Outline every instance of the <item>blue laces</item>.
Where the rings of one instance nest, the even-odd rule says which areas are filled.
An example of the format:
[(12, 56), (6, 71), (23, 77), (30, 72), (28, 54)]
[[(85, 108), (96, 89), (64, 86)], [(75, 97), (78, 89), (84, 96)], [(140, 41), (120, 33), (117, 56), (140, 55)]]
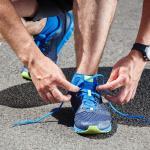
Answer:
[(89, 109), (94, 108), (95, 109), (98, 104), (98, 100), (100, 99), (100, 95), (98, 93), (91, 91), (91, 96), (88, 96), (88, 90), (86, 89), (82, 89), (81, 91), (80, 89), (79, 95), (78, 93), (79, 97), (81, 97), (82, 100), (83, 98), (83, 107), (86, 107), (84, 108)]
[[(80, 89), (80, 90), (77, 95), (77, 97), (81, 98), (82, 100), (82, 107), (84, 107), (86, 109), (96, 109), (98, 105), (100, 98), (101, 98), (100, 93), (96, 92), (96, 90)], [(102, 77), (102, 76), (101, 74), (97, 74), (93, 76), (92, 76), (87, 79), (87, 80), (91, 81), (90, 80), (95, 78)], [(84, 79), (82, 82), (81, 80), (78, 84), (79, 87), (83, 86), (81, 85), (84, 84)]]
[(40, 117), (33, 119), (29, 119), (18, 121), (13, 125), (13, 127), (18, 126), (30, 124), (40, 123), (49, 117), (59, 112), (62, 107), (63, 103), (61, 103), (59, 107), (54, 109), (51, 111), (45, 114)]
[[(42, 116), (32, 120), (33, 119), (30, 119), (18, 121), (13, 125), (13, 127), (18, 126), (30, 124), (40, 123), (49, 117), (59, 112), (63, 105), (63, 103), (61, 103), (59, 107), (54, 109), (46, 114), (45, 114)], [(146, 124), (150, 124), (150, 118), (146, 118), (145, 116), (139, 115), (133, 115), (126, 113), (122, 112), (115, 108), (111, 102), (108, 103), (113, 112), (123, 118), (132, 119), (137, 119), (142, 121), (142, 123)], [(89, 96), (88, 98), (88, 102), (87, 99), (84, 103), (88, 109), (89, 107), (90, 109), (91, 105), (94, 107), (96, 106), (98, 102), (93, 99), (95, 97), (99, 99), (101, 95), (96, 92), (92, 92), (92, 96), (90, 97), (94, 97), (89, 99)], [(81, 90), (80, 89), (79, 95), (85, 97), (86, 100), (87, 96), (86, 98), (87, 94), (87, 90), (83, 90), (85, 89)], [(93, 76), (92, 75), (90, 79), (97, 77), (102, 77), (103, 84), (105, 83), (104, 80), (104, 76), (101, 74), (97, 74)], [(103, 91), (104, 93), (109, 94), (111, 93), (108, 91)], [(82, 84), (82, 83), (83, 82), (79, 83)]]

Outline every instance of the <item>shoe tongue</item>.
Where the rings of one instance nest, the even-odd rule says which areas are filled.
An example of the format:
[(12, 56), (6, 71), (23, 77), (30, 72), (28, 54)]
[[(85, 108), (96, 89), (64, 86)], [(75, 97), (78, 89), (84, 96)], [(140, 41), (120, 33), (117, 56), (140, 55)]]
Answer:
[(85, 86), (83, 88), (90, 90), (94, 90), (96, 87), (96, 81), (93, 77), (92, 79), (92, 76), (90, 76), (84, 75), (84, 82), (83, 86)]
[(83, 89), (91, 90), (95, 90), (96, 86), (97, 86), (97, 82), (96, 78), (93, 78), (93, 76), (91, 76), (80, 74), (75, 74), (72, 80), (72, 83), (77, 86), (78, 86)]

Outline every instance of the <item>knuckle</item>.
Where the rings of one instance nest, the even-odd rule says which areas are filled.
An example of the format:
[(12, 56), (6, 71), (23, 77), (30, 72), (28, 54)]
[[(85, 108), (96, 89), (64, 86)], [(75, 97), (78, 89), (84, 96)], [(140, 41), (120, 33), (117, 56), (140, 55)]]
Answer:
[(117, 102), (119, 105), (123, 105), (124, 104), (124, 100), (120, 99), (118, 99)]
[(122, 102), (126, 101), (122, 98), (119, 98), (120, 103), (121, 102)]
[(49, 76), (50, 82), (52, 82), (56, 81), (57, 77), (55, 75), (51, 75)]
[(116, 104), (121, 105), (123, 104), (119, 101), (116, 101)]
[(114, 86), (110, 86), (109, 90), (110, 88), (110, 90), (114, 90)]
[(119, 104), (123, 104), (125, 100), (121, 98), (118, 98), (117, 100)]
[(44, 88), (49, 88), (50, 83), (47, 81), (46, 81), (42, 84), (44, 85), (40, 88), (46, 89)]
[(57, 95), (55, 95), (55, 99), (57, 100), (61, 100), (61, 96)]
[(129, 82), (129, 78), (125, 76), (123, 78), (123, 82), (124, 84), (128, 84)]
[(47, 98), (50, 100), (52, 100), (52, 96), (51, 95), (47, 95)]
[(38, 92), (42, 92), (44, 90), (44, 86), (39, 86), (37, 89)]
[(70, 97), (64, 96), (64, 100), (68, 101), (69, 99), (70, 101)]

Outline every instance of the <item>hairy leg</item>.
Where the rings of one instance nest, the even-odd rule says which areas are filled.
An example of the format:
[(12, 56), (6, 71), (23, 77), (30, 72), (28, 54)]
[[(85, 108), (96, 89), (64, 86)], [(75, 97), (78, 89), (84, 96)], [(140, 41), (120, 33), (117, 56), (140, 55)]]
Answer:
[(117, 0), (75, 0), (74, 3), (75, 26), (75, 46), (76, 52), (77, 68), (77, 72), (82, 74), (91, 75), (97, 73), (98, 66), (102, 55), (107, 36), (111, 23), (113, 19), (117, 3)]

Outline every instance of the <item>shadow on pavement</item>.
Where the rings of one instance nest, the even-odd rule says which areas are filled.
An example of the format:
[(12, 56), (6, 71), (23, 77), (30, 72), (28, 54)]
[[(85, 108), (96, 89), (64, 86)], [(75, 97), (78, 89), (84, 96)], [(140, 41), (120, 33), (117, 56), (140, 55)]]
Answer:
[[(16, 108), (24, 108), (35, 107), (40, 106), (45, 104), (39, 97), (31, 81), (27, 83), (11, 87), (7, 89), (0, 91), (0, 105), (3, 105)], [(139, 85), (135, 99), (131, 102), (125, 105), (121, 106), (116, 106), (117, 108), (123, 112), (126, 112), (130, 114), (139, 115), (143, 115), (149, 118), (150, 118), (150, 69), (145, 69), (142, 75), (141, 81), (140, 81)], [(70, 108), (62, 108), (62, 110), (55, 117), (58, 119), (59, 123), (63, 124), (67, 126), (72, 126), (73, 124), (73, 114)], [(114, 114), (113, 113), (114, 130), (112, 134), (116, 132), (117, 124), (122, 124), (136, 126), (149, 126), (137, 120), (133, 120), (123, 119), (118, 116)], [(75, 70), (75, 68), (64, 68), (63, 71), (68, 79), (71, 80), (71, 78)], [(106, 77), (106, 81), (108, 78), (112, 68), (110, 67), (102, 67), (100, 72)], [(102, 137), (100, 138), (106, 138), (104, 137), (106, 136)], [(111, 136), (111, 134), (107, 136)]]
[(40, 98), (38, 95), (34, 86), (32, 83), (33, 82), (29, 82), (27, 83), (26, 83), (19, 85), (14, 86), (9, 88), (2, 91), (0, 91), (0, 105), (3, 105), (16, 108), (24, 108), (35, 107), (40, 106), (45, 104)]

